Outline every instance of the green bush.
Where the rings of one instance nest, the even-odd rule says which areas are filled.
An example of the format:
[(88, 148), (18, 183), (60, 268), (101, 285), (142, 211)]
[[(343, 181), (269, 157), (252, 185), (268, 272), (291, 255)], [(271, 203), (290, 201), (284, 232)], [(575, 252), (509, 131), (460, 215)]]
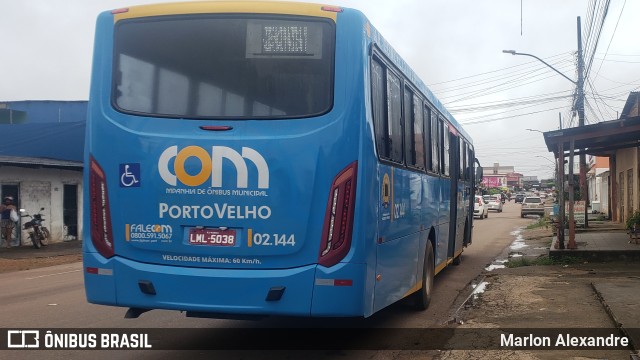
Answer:
[(640, 228), (640, 210), (636, 210), (632, 215), (632, 216), (627, 219), (625, 223), (625, 225), (626, 229), (630, 230), (634, 228), (634, 227), (639, 228)]

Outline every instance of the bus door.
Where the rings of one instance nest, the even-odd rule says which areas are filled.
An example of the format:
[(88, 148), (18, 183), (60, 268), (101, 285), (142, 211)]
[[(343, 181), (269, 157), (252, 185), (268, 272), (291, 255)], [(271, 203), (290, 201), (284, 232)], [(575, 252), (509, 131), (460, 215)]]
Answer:
[(459, 164), (461, 157), (459, 153), (460, 149), (457, 133), (451, 126), (445, 135), (448, 144), (445, 143), (445, 152), (448, 146), (449, 170), (449, 174), (451, 179), (450, 216), (450, 232), (447, 258), (453, 258), (461, 252), (464, 236), (464, 225), (466, 217), (464, 193), (465, 185), (461, 177)]
[(468, 228), (467, 226), (463, 245), (466, 247), (472, 242), (472, 234), (473, 222), (475, 189), (474, 174), (474, 156), (472, 147), (465, 141), (461, 147), (461, 155), (465, 161), (462, 166), (464, 177), (465, 190), (464, 194), (465, 198), (466, 213)]

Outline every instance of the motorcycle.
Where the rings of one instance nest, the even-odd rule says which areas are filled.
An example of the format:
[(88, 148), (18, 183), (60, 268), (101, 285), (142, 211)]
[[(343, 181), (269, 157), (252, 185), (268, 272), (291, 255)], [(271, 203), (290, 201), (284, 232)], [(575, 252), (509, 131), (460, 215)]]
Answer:
[[(20, 209), (21, 217), (29, 217), (33, 219), (23, 224), (23, 228), (29, 231), (29, 237), (32, 242), (34, 247), (38, 249), (43, 246), (47, 246), (50, 236), (50, 232), (43, 224), (44, 219), (41, 213), (34, 214), (33, 216), (28, 214), (25, 209)], [(40, 211), (44, 211), (44, 208), (41, 208)]]

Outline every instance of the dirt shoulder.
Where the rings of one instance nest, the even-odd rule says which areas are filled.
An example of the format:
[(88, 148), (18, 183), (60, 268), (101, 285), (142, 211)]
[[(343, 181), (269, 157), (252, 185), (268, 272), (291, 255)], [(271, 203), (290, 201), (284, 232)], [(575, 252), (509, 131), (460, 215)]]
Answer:
[[(507, 250), (510, 261), (531, 265), (512, 268), (501, 268), (483, 272), (480, 284), (485, 290), (472, 295), (466, 303), (461, 305), (455, 316), (459, 323), (453, 326), (463, 329), (482, 329), (489, 328), (512, 329), (565, 329), (569, 331), (580, 328), (597, 329), (615, 329), (615, 325), (599, 298), (594, 288), (594, 283), (610, 281), (614, 279), (640, 276), (639, 268), (623, 262), (609, 263), (590, 263), (547, 265), (532, 265), (538, 263), (548, 263), (540, 248), (551, 245), (551, 230), (542, 228), (534, 230), (522, 230), (520, 244)], [(545, 350), (461, 350), (441, 352), (439, 359), (479, 359), (483, 358), (502, 359), (625, 359), (629, 359), (629, 350), (596, 351), (592, 350), (556, 350), (552, 348)], [(496, 335), (499, 331), (480, 332), (480, 337), (475, 341), (496, 343)], [(453, 342), (462, 340), (453, 338)]]
[(0, 273), (4, 273), (65, 264), (81, 261), (82, 257), (81, 251), (82, 241), (72, 241), (70, 242), (56, 243), (37, 249), (30, 246), (24, 246), (0, 249)]
[(65, 264), (77, 262), (82, 260), (82, 254), (76, 254), (74, 255), (63, 255), (40, 258), (14, 259), (0, 259), (0, 273), (4, 273), (9, 272), (25, 270), (39, 268)]

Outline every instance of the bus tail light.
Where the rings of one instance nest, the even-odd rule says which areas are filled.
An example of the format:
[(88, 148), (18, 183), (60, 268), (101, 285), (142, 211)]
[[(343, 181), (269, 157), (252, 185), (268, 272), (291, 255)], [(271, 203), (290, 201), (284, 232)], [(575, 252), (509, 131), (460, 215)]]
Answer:
[(111, 15), (112, 13), (113, 15), (125, 13), (129, 11), (129, 8), (119, 8), (121, 9), (116, 9), (111, 11)]
[(323, 6), (320, 8), (324, 11), (331, 12), (337, 12), (335, 13), (343, 12), (343, 10), (341, 7), (335, 6)]
[(100, 166), (94, 158), (90, 157), (89, 181), (90, 193), (90, 198), (91, 234), (92, 242), (100, 254), (106, 258), (111, 258), (114, 254), (114, 246), (112, 234), (112, 229), (110, 213), (109, 199), (107, 190), (106, 175)]
[(329, 196), (322, 233), (318, 263), (326, 267), (333, 266), (342, 260), (350, 250), (354, 216), (355, 202), (357, 166), (357, 162), (353, 162), (340, 172), (334, 179)]

